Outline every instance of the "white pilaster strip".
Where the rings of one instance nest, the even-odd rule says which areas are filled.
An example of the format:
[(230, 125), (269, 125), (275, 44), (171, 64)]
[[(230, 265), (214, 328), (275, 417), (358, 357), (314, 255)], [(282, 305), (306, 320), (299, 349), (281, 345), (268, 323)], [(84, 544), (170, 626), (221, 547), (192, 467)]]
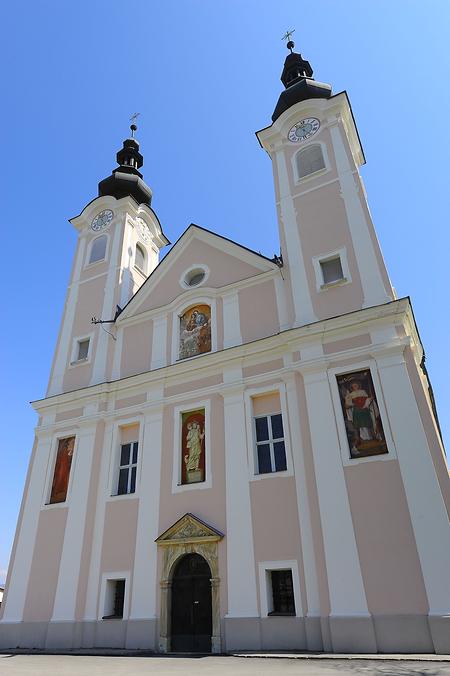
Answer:
[(364, 299), (363, 307), (368, 307), (386, 302), (391, 300), (385, 289), (374, 246), (369, 230), (370, 225), (367, 221), (359, 196), (357, 183), (352, 171), (338, 123), (330, 125), (330, 131), (334, 150), (342, 197), (344, 202), (349, 228), (351, 235), (357, 263), (359, 270)]
[(282, 331), (290, 328), (290, 324), (288, 320), (288, 316), (287, 299), (286, 297), (287, 291), (285, 282), (281, 274), (280, 274), (275, 277), (275, 289), (278, 314), (280, 330)]
[(339, 441), (329, 384), (326, 371), (305, 374), (304, 379), (320, 510), (331, 608), (331, 614), (337, 616), (368, 615), (367, 603), (362, 577), (340, 451)]
[(86, 517), (89, 488), (92, 464), (95, 434), (95, 427), (82, 429), (78, 435), (75, 460), (69, 500), (69, 506), (65, 531), (53, 612), (52, 621), (75, 620), (76, 596), (78, 585)]
[(116, 334), (116, 339), (114, 347), (114, 356), (113, 361), (112, 372), (111, 376), (112, 380), (116, 380), (120, 378), (121, 367), (121, 363), (123, 344), (123, 337), (124, 329), (119, 327)]
[(23, 620), (23, 614), (35, 543), (42, 501), (44, 495), (46, 474), (50, 456), (51, 444), (51, 435), (43, 435), (38, 438), (31, 474), (28, 491), (25, 497), (25, 502), (22, 520), (15, 553), (13, 569), (10, 578), (3, 616), (3, 622), (18, 622)]
[(131, 276), (132, 257), (131, 242), (132, 226), (125, 216), (124, 235), (124, 245), (122, 251), (121, 263), (120, 296), (119, 304), (121, 308), (125, 307), (131, 296), (132, 274)]
[[(117, 275), (117, 266), (119, 258), (119, 250), (122, 233), (122, 227), (120, 222), (117, 222), (115, 226), (108, 273), (106, 280), (101, 318), (104, 319), (112, 319), (114, 312), (114, 301), (116, 289)], [(109, 340), (113, 340), (110, 335), (99, 327), (98, 330), (98, 336), (91, 380), (91, 385), (100, 383), (104, 381), (106, 377), (106, 367), (108, 347)]]
[(447, 514), (417, 404), (407, 370), (403, 355), (392, 355), (377, 359), (377, 363), (388, 415), (404, 485), (430, 609), (430, 615), (450, 615), (450, 530)]
[(163, 411), (161, 407), (146, 413), (144, 418), (143, 445), (141, 452), (141, 465), (139, 510), (138, 517), (132, 593), (130, 619), (153, 618), (157, 616), (156, 605), (157, 577), (157, 546), (154, 539), (158, 538), (160, 490), (160, 474), (162, 451), (162, 431)]
[(253, 535), (248, 472), (244, 398), (242, 389), (234, 389), (223, 394), (224, 402), (226, 479), (227, 555), (228, 597), (228, 617), (254, 617), (258, 615)]
[(62, 389), (63, 380), (68, 360), (68, 356), (71, 349), (71, 344), (72, 332), (78, 295), (79, 281), (83, 262), (86, 246), (86, 237), (80, 237), (78, 251), (75, 263), (73, 277), (68, 292), (65, 310), (63, 317), (60, 338), (55, 359), (55, 363), (48, 394), (49, 396), (63, 392)]
[(105, 427), (105, 432), (98, 486), (98, 491), (95, 512), (95, 517), (92, 541), (91, 557), (89, 569), (85, 613), (85, 620), (97, 620), (97, 610), (100, 580), (100, 569), (106, 502), (106, 498), (109, 493), (109, 471), (112, 448), (115, 441), (113, 432), (114, 428), (114, 423), (110, 420)]
[(320, 616), (320, 602), (312, 533), (312, 528), (305, 468), (304, 452), (299, 421), (300, 413), (295, 379), (292, 375), (286, 381), (286, 391), (290, 430), (292, 443), (291, 442), (297, 497), (297, 502), (303, 557), (303, 562), (307, 600), (307, 617)]
[(292, 197), (290, 193), (288, 172), (284, 152), (281, 148), (275, 154), (279, 179), (281, 223), (280, 227), (284, 227), (286, 246), (286, 251), (283, 251), (283, 255), (287, 261), (290, 274), (295, 314), (295, 325), (299, 326), (313, 322), (317, 319), (314, 313), (306, 273), (296, 212)]
[(156, 317), (153, 321), (153, 334), (152, 343), (151, 366), (151, 370), (156, 369), (167, 365), (167, 315)]
[(239, 302), (238, 290), (235, 290), (230, 293), (223, 296), (223, 320), (224, 342), (224, 348), (226, 348), (242, 344), (242, 339), (240, 325)]

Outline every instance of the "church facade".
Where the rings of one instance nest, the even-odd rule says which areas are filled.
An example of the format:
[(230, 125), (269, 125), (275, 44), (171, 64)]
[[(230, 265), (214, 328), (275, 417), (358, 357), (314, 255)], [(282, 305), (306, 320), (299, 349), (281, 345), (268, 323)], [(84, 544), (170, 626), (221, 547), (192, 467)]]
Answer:
[(159, 264), (159, 250), (169, 243), (151, 206), (152, 195), (139, 170), (143, 161), (133, 130), (117, 157), (119, 167), (99, 184), (99, 195), (71, 222), (78, 232), (78, 242), (46, 398), (32, 403), (39, 416), (1, 612), (0, 647), (56, 648), (104, 647), (191, 652), (285, 649), (344, 652), (450, 652), (450, 482), (422, 346), (409, 299), (395, 297), (380, 250), (359, 172), (364, 157), (348, 97), (313, 79), (311, 66), (290, 45), (281, 80), (285, 86), (268, 127), (256, 134), (272, 162), (282, 256), (270, 259), (194, 224), (189, 227)]

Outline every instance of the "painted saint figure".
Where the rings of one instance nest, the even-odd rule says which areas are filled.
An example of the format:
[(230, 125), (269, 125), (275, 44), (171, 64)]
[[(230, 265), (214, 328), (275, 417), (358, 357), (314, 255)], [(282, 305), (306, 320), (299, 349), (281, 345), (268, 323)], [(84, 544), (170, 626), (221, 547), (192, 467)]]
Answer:
[(199, 305), (185, 312), (180, 318), (180, 337), (179, 358), (182, 359), (211, 351), (211, 328), (210, 315), (211, 311), (209, 305)]
[(381, 439), (378, 430), (378, 426), (377, 419), (379, 415), (378, 409), (376, 403), (373, 398), (368, 395), (359, 382), (355, 381), (351, 385), (351, 389), (345, 397), (345, 405), (351, 420), (355, 429), (355, 435), (354, 446), (352, 449), (354, 453), (359, 453), (358, 447), (363, 440)]
[(202, 431), (198, 422), (194, 421), (187, 424), (188, 431), (186, 437), (186, 446), (189, 452), (184, 457), (187, 471), (198, 471), (202, 450), (202, 442), (205, 435), (205, 430)]

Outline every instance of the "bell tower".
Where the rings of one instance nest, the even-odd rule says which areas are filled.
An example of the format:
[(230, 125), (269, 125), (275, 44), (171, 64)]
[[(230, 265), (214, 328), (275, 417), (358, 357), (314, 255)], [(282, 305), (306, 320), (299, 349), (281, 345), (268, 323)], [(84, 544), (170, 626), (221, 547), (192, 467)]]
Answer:
[(279, 98), (272, 116), (273, 124), (257, 133), (258, 139), (272, 160), (281, 245), (286, 274), (285, 281), (292, 326), (298, 326), (394, 300), (394, 296), (372, 222), (359, 169), (365, 160), (347, 93), (333, 94), (330, 85), (314, 80), (312, 66), (298, 53), (294, 52), (294, 43), (290, 39), (287, 46), (290, 51), (285, 61), (281, 79), (285, 87)]
[[(78, 232), (78, 241), (47, 393), (48, 396), (100, 383), (113, 377), (112, 366), (114, 360), (115, 342), (114, 330), (109, 323), (137, 291), (158, 264), (160, 249), (169, 243), (163, 232), (157, 216), (151, 207), (152, 193), (139, 170), (143, 164), (143, 158), (135, 135), (137, 127), (133, 120), (130, 137), (126, 139), (117, 154), (118, 167), (98, 184), (98, 197), (91, 201), (79, 215), (69, 220)], [(92, 323), (93, 318), (99, 319), (102, 323)]]

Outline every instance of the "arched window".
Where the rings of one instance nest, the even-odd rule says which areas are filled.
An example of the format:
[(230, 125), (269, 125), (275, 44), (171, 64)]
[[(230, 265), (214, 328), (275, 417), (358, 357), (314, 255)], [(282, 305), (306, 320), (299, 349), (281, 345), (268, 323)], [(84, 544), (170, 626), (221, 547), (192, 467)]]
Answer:
[(135, 265), (141, 272), (145, 273), (145, 252), (141, 245), (137, 243), (136, 247), (135, 258)]
[(89, 263), (97, 262), (104, 259), (106, 254), (107, 237), (106, 235), (102, 235), (93, 240), (90, 253)]
[(298, 178), (301, 179), (326, 167), (321, 147), (318, 143), (307, 147), (299, 152), (296, 156)]

